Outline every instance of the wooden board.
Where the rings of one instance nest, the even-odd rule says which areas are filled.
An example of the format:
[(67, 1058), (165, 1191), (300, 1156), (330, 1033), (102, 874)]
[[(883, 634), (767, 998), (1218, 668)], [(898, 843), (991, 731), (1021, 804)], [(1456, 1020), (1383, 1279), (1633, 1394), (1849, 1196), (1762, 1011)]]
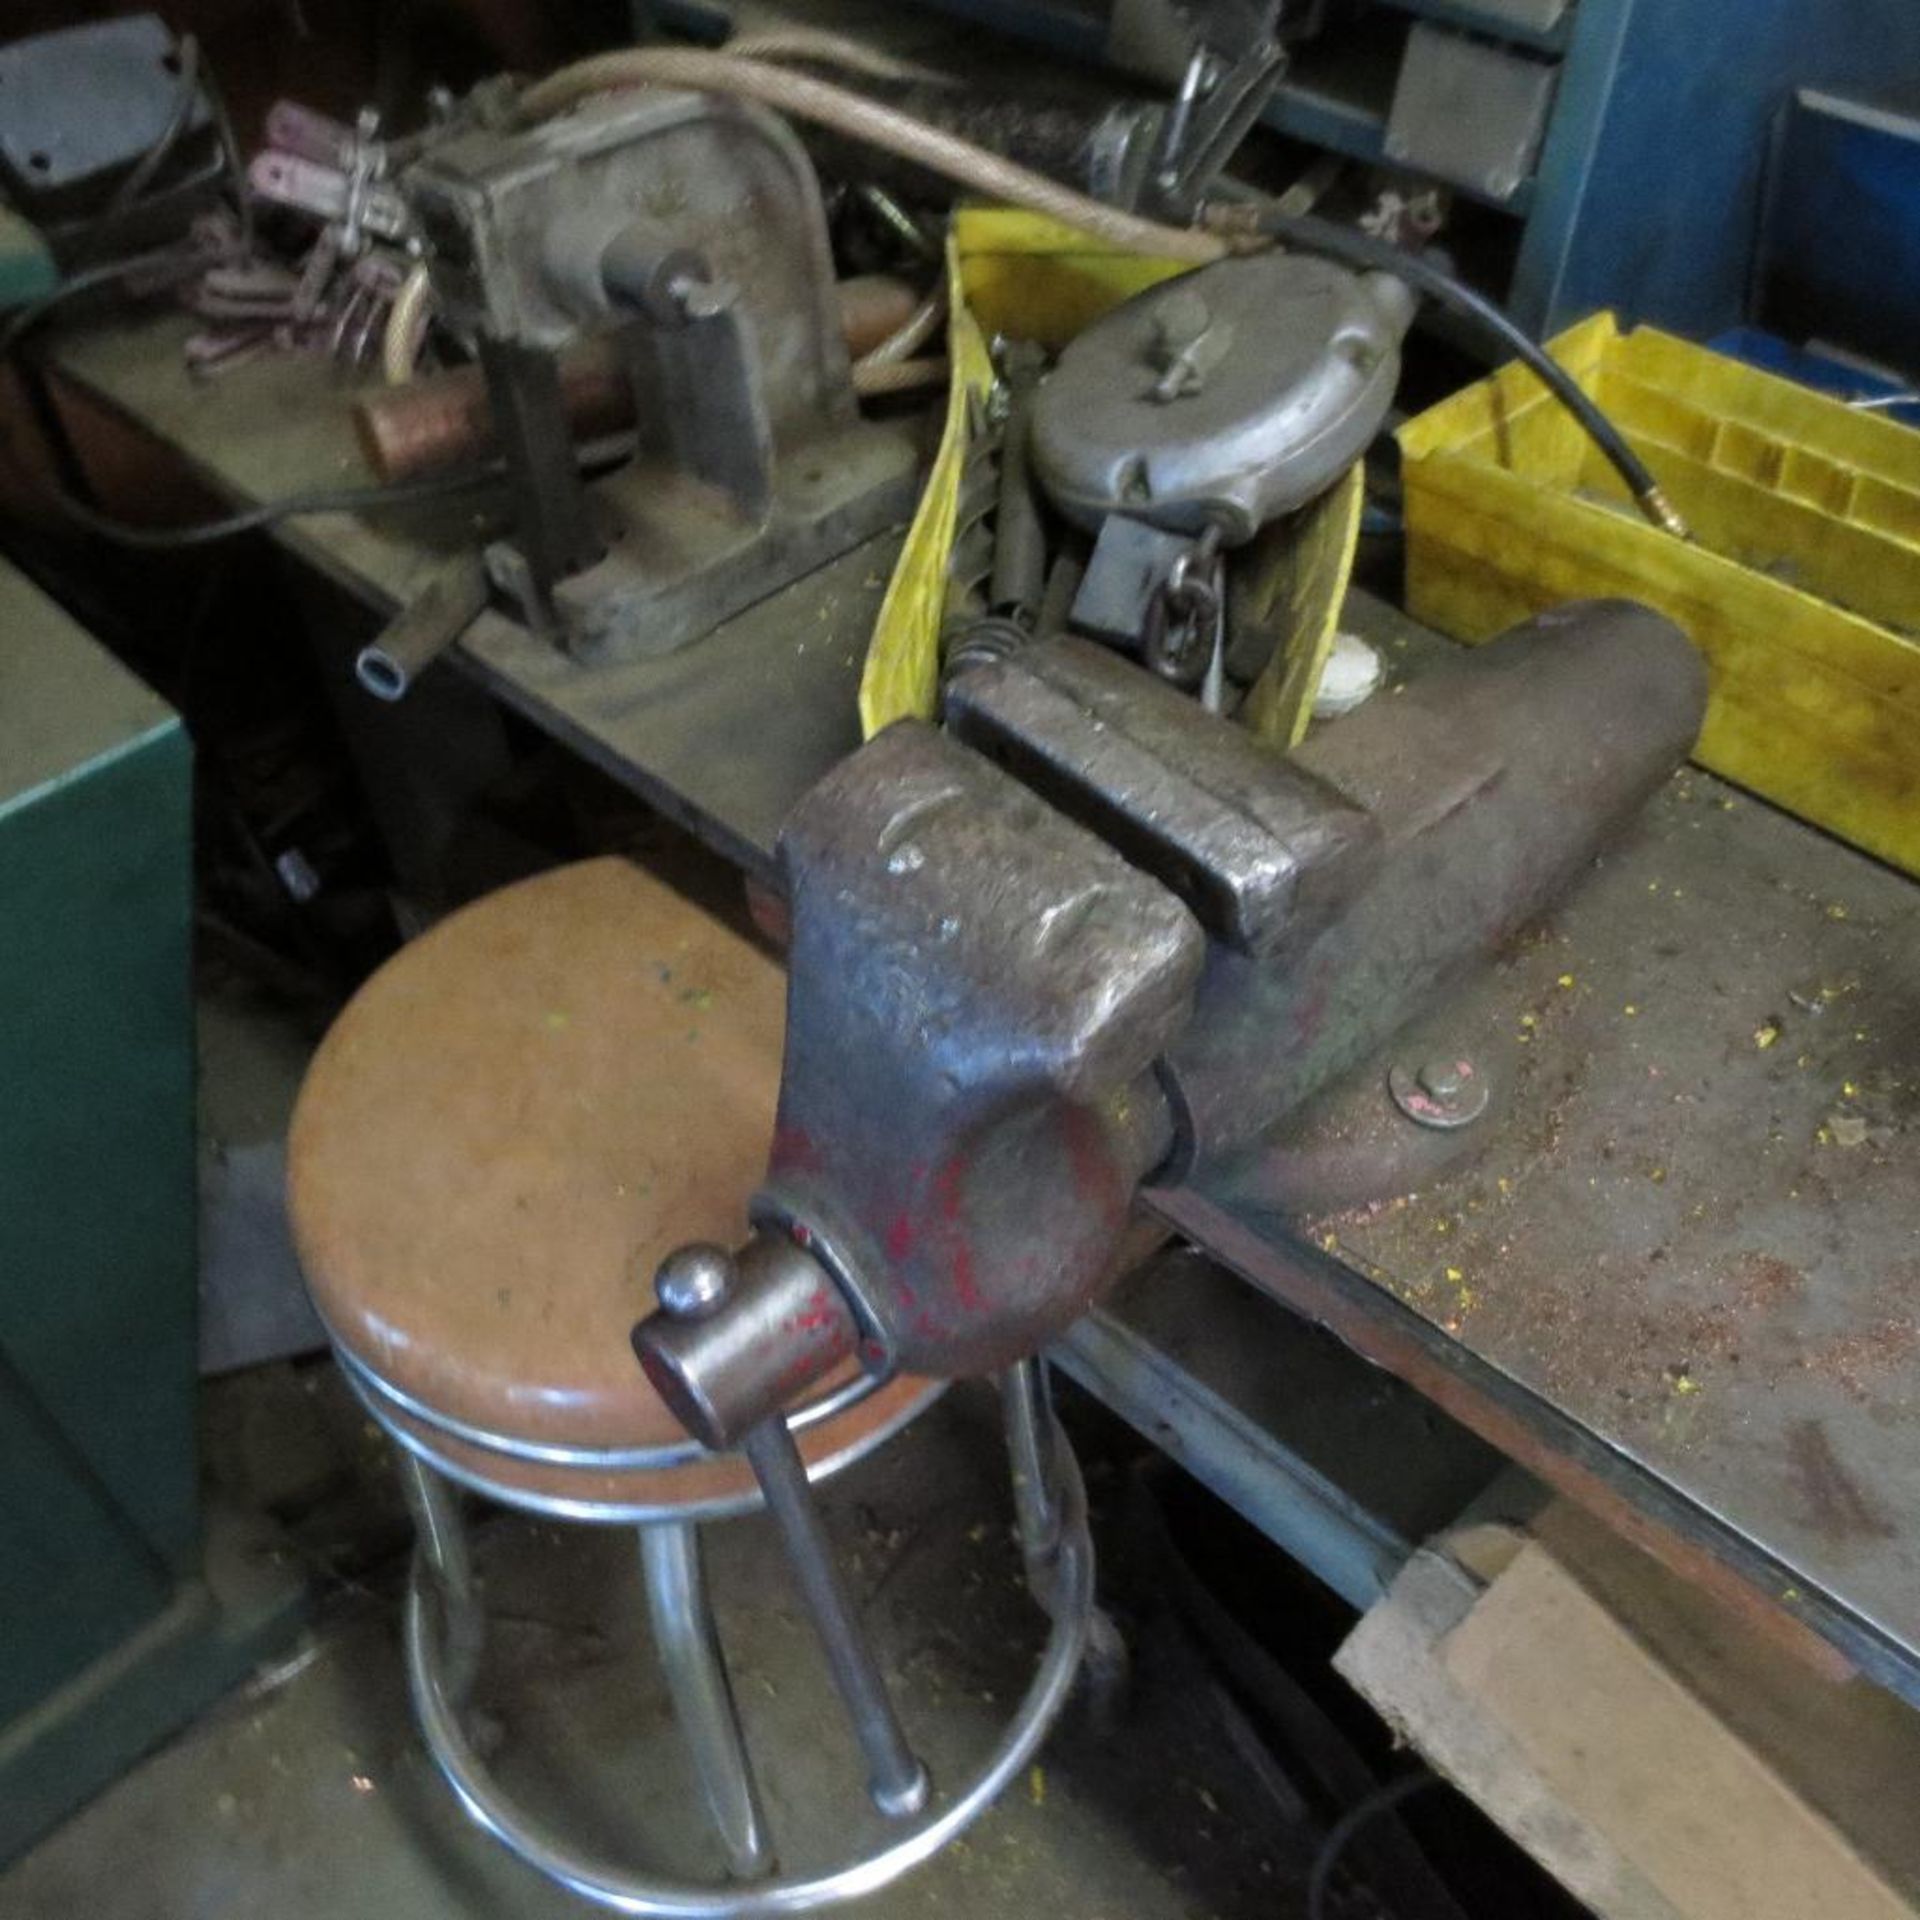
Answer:
[(1920, 1717), (1868, 1686), (1821, 1679), (1567, 1508), (1554, 1507), (1532, 1535), (1482, 1526), (1473, 1536), (1420, 1552), (1343, 1648), (1335, 1665), (1434, 1764), (1598, 1914), (1643, 1920), (1903, 1920), (1920, 1911), (1920, 1879), (1906, 1789), (1920, 1756)]

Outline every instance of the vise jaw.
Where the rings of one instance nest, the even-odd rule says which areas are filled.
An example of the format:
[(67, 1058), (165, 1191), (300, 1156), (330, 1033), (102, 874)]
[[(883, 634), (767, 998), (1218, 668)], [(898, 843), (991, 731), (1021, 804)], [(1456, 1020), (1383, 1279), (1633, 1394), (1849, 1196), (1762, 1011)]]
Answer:
[[(762, 1239), (804, 1247), (815, 1273), (761, 1276), (762, 1260), (742, 1260), (742, 1288), (769, 1330), (804, 1321), (807, 1340), (780, 1343), (812, 1377), (859, 1345), (869, 1368), (987, 1372), (1033, 1351), (1083, 1312), (1102, 1282), (1138, 1185), (1168, 1149), (1166, 1108), (1151, 1071), (1189, 1020), (1207, 945), (1198, 921), (1176, 897), (985, 758), (921, 723), (901, 722), (823, 779), (791, 815), (780, 842), (792, 917), (786, 1054), (769, 1174), (751, 1209)], [(763, 1375), (715, 1320), (655, 1318), (638, 1348), (652, 1380), (700, 1438), (727, 1445), (804, 1385), (785, 1364)]]
[[(1424, 998), (1535, 915), (1676, 765), (1705, 706), (1702, 664), (1679, 632), (1641, 608), (1603, 604), (1551, 615), (1331, 727), (1292, 759), (1273, 757), (1151, 676), (1084, 642), (1056, 639), (964, 674), (949, 691), (949, 735), (902, 722), (845, 761), (802, 801), (781, 838), (793, 922), (785, 1064), (773, 1152), (746, 1249), (682, 1248), (659, 1271), (660, 1310), (633, 1331), (646, 1374), (697, 1439), (745, 1451), (777, 1525), (870, 1767), (873, 1802), (895, 1818), (918, 1813), (930, 1792), (828, 1552), (785, 1411), (857, 1354), (870, 1374), (1000, 1372), (1017, 1434), (1045, 1430), (1028, 1356), (1085, 1310), (1113, 1273), (1133, 1195), (1144, 1180), (1177, 1183), (1237, 1152), (1410, 1018)], [(1054, 1507), (1053, 1448), (1016, 1447), (1033, 1511)], [(1043, 1525), (1028, 1540), (1044, 1605), (1058, 1602)]]

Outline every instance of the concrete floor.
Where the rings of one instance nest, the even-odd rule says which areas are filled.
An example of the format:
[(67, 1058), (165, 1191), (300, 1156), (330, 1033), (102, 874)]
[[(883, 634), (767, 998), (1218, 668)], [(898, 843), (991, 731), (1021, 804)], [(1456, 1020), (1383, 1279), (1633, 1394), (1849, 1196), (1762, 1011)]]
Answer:
[[(486, 1920), (584, 1912), (467, 1826), (418, 1745), (406, 1714), (396, 1632), (400, 1533), (373, 1439), (342, 1408), (330, 1366), (245, 1375), (226, 1385), (210, 1428), (228, 1488), (308, 1510), (297, 1538), (337, 1575), (312, 1633), (289, 1657), (129, 1776), (0, 1878), (0, 1913), (13, 1920)], [(1132, 1685), (1104, 1712), (1083, 1695), (1031, 1774), (965, 1839), (910, 1879), (859, 1909), (877, 1920), (1046, 1915), (1047, 1920), (1284, 1920), (1297, 1912), (1314, 1835), (1289, 1823), (1225, 1746), (1202, 1674), (1175, 1635), (1134, 1622)], [(498, 1770), (532, 1806), (603, 1855), (698, 1878), (717, 1875), (717, 1852), (700, 1816), (650, 1656), (629, 1533), (540, 1523), (490, 1510), (479, 1519), (478, 1550), (494, 1632), (477, 1702), (500, 1735)], [(912, 1730), (940, 1782), (962, 1778), (1025, 1683), (1040, 1629), (1019, 1577), (993, 1409), (986, 1397), (961, 1389), (831, 1490), (829, 1521)], [(874, 1836), (849, 1738), (763, 1522), (749, 1519), (710, 1529), (710, 1568), (735, 1681), (785, 1867), (819, 1867)]]

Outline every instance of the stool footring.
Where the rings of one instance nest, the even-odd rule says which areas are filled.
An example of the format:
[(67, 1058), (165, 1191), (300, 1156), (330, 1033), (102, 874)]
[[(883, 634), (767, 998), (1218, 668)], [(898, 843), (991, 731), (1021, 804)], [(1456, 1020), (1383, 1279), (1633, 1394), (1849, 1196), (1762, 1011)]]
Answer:
[(1006, 1787), (1023, 1773), (1068, 1700), (1086, 1645), (1093, 1610), (1094, 1568), (1081, 1481), (1063, 1437), (1055, 1433), (1053, 1443), (1060, 1528), (1051, 1589), (1051, 1624), (1037, 1672), (995, 1749), (972, 1778), (905, 1826), (884, 1846), (836, 1868), (808, 1875), (708, 1887), (652, 1879), (580, 1850), (504, 1793), (473, 1749), (448, 1692), (430, 1572), (421, 1556), (405, 1611), (405, 1648), (415, 1713), (428, 1748), (469, 1817), (544, 1877), (605, 1909), (639, 1920), (761, 1920), (818, 1911), (877, 1892), (928, 1859), (974, 1822)]

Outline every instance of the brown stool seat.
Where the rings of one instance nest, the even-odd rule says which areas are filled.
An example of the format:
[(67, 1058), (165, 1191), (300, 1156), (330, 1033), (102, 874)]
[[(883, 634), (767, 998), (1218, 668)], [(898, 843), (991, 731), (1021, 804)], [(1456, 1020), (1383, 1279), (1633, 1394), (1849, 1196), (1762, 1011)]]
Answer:
[[(382, 1419), (457, 1476), (505, 1488), (541, 1505), (678, 1508), (744, 1500), (754, 1485), (744, 1462), (729, 1456), (611, 1472), (573, 1462), (517, 1457), (513, 1446), (565, 1453), (676, 1447), (687, 1437), (646, 1381), (627, 1342), (631, 1324), (652, 1305), (650, 1273), (662, 1255), (690, 1239), (735, 1244), (747, 1229), (743, 1206), (763, 1174), (780, 1072), (785, 982), (775, 962), (641, 870), (606, 857), (515, 884), (457, 913), (402, 950), (361, 988), (320, 1046), (301, 1093), (289, 1139), (289, 1208), (309, 1288), (343, 1358), (375, 1384)], [(848, 1457), (896, 1426), (937, 1389), (906, 1378), (800, 1433), (803, 1455), (816, 1467)], [(472, 1436), (504, 1438), (508, 1452)]]

